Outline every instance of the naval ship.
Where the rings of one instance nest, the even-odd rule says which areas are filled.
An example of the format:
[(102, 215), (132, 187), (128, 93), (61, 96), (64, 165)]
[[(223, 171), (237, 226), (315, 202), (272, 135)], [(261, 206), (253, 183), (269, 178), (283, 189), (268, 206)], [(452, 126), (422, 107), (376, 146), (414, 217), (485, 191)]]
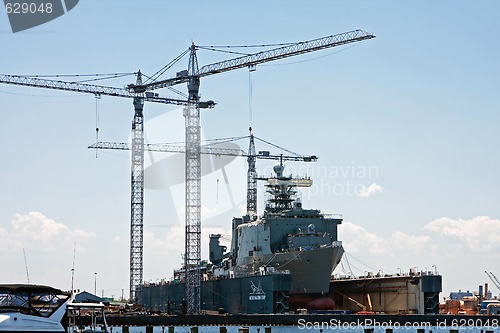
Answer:
[(234, 218), (232, 222), (232, 239), (230, 252), (223, 253), (227, 249), (219, 244), (219, 235), (211, 235), (210, 242), (210, 260), (213, 265), (213, 275), (217, 277), (243, 277), (267, 273), (281, 272), (290, 274), (292, 285), (290, 294), (315, 294), (328, 293), (331, 274), (340, 261), (344, 251), (340, 242), (337, 237), (337, 227), (342, 221), (342, 217), (338, 215), (326, 215), (315, 209), (304, 209), (300, 200), (297, 196), (296, 187), (309, 187), (313, 184), (310, 178), (294, 178), (290, 176), (284, 176), (284, 166), (281, 164), (274, 167), (275, 176), (267, 178), (257, 178), (266, 182), (265, 186), (268, 197), (264, 213), (261, 217), (252, 222), (248, 215), (238, 218)]
[[(338, 239), (337, 227), (342, 221), (342, 215), (325, 214), (316, 209), (303, 209), (301, 201), (297, 194), (297, 188), (312, 186), (312, 179), (288, 176), (284, 176), (284, 166), (281, 162), (273, 168), (274, 174), (270, 177), (262, 177), (256, 178), (264, 181), (267, 194), (265, 209), (260, 217), (254, 218), (249, 215), (233, 218), (230, 250), (225, 246), (220, 244), (221, 234), (210, 235), (209, 252), (209, 262), (202, 262), (201, 304), (204, 311), (216, 310), (231, 313), (281, 313), (300, 308), (310, 308), (333, 309), (334, 302), (328, 297), (331, 274), (340, 261), (344, 251), (341, 243)], [(148, 309), (173, 313), (185, 313), (185, 270), (175, 270), (173, 280), (159, 283), (147, 283), (140, 287), (139, 295), (140, 303)]]

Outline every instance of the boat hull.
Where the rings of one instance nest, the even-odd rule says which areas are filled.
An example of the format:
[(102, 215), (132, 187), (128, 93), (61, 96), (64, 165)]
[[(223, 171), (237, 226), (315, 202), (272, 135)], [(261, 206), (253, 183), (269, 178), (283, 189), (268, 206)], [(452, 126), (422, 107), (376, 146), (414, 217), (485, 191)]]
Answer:
[(37, 332), (52, 333), (58, 333), (65, 332), (65, 330), (59, 321), (50, 320), (50, 318), (46, 318), (23, 314), (18, 312), (14, 312), (8, 313), (9, 312), (0, 314), (0, 332), (9, 332), (22, 333), (26, 332), (33, 333)]
[(289, 271), (292, 277), (292, 288), (289, 293), (306, 294), (317, 294), (328, 293), (331, 274), (340, 261), (344, 251), (342, 246), (325, 246), (308, 250), (284, 252), (282, 253), (260, 255), (256, 254), (245, 263), (241, 263), (235, 270), (236, 276), (248, 276), (255, 272), (254, 266), (261, 267), (265, 266), (269, 271), (269, 266), (279, 271)]

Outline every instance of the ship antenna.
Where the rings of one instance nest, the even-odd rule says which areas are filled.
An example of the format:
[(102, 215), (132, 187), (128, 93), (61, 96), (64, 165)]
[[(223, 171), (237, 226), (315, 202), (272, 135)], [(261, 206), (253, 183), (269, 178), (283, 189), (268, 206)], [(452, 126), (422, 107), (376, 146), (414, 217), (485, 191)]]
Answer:
[(76, 248), (76, 241), (74, 241), (73, 261), (73, 263), (71, 271), (71, 294), (73, 294), (74, 290), (74, 278), (75, 266)]
[(28, 268), (26, 256), (25, 250), (23, 247), (23, 253), (25, 265), (26, 272), (28, 285), (30, 282), (29, 273)]

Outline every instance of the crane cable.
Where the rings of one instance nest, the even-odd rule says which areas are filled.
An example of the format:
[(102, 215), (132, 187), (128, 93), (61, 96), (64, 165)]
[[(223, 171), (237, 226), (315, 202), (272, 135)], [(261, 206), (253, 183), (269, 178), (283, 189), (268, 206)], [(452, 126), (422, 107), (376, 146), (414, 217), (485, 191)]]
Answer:
[(269, 145), (286, 152), (293, 155), (297, 156), (301, 156), (301, 155), (297, 153), (284, 148), (280, 146), (267, 141), (260, 138), (256, 136), (254, 136), (254, 138)]
[[(301, 42), (295, 43), (283, 43), (273, 44), (251, 45), (242, 45), (232, 46), (228, 45), (212, 46), (197, 46), (197, 48), (206, 50), (211, 51), (241, 55), (248, 56), (253, 53), (247, 53), (232, 51), (217, 49), (220, 48), (255, 48), (278, 47), (284, 47), (294, 45), (301, 44)], [(261, 66), (280, 66), (297, 64), (312, 61), (326, 57), (345, 51), (362, 43), (362, 42), (358, 43), (344, 47), (343, 49), (337, 50), (327, 54), (319, 56), (309, 59), (300, 60), (291, 62), (272, 64), (261, 64)]]
[(233, 54), (241, 55), (246, 56), (253, 54), (251, 53), (238, 52), (236, 51), (223, 50), (221, 49), (250, 48), (261, 48), (278, 47), (282, 47), (294, 45), (299, 43), (293, 42), (295, 43), (284, 43), (266, 44), (244, 45), (222, 45), (200, 46), (195, 46), (199, 49), (200, 49), (217, 52)]
[(288, 46), (302, 43), (300, 42), (291, 42), (287, 43), (283, 43), (265, 44), (243, 45), (219, 45), (201, 46), (197, 45), (198, 48), (203, 49), (218, 51), (220, 51), (216, 49), (227, 48), (262, 48), (271, 47)]
[(252, 97), (253, 93), (252, 86), (252, 72), (255, 71), (255, 67), (249, 67), (249, 103), (248, 107), (249, 109), (249, 126), (250, 130), (252, 127), (252, 119), (253, 121), (252, 114)]
[(181, 60), (188, 52), (189, 54), (190, 49), (189, 48), (186, 50), (170, 62), (163, 67), (150, 77), (144, 82), (142, 83), (145, 84), (149, 82), (149, 81), (154, 82), (169, 69), (175, 64)]
[(291, 65), (308, 62), (316, 60), (330, 56), (347, 50), (358, 45), (363, 42), (362, 40), (359, 44), (355, 44), (349, 45), (342, 49), (331, 52), (327, 54), (315, 57), (309, 59), (299, 60), (291, 62), (278, 63), (272, 64), (261, 64), (261, 66), (280, 66)]
[[(88, 78), (88, 79), (77, 80), (73, 81), (69, 81), (69, 83), (82, 83), (98, 81), (118, 78), (135, 75), (138, 73), (98, 73), (96, 74), (63, 74), (31, 75), (27, 74), (21, 75), (16, 75), (17, 77), (28, 78), (42, 78), (46, 79), (69, 78)], [(94, 77), (90, 79), (89, 77)]]
[(71, 77), (87, 77), (96, 76), (94, 77), (103, 76), (107, 76), (111, 77), (116, 76), (122, 76), (135, 75), (138, 73), (97, 73), (95, 74), (33, 74), (35, 75), (31, 74), (15, 75), (18, 77), (33, 78), (50, 78)]
[(247, 56), (251, 54), (252, 53), (245, 53), (233, 51), (221, 50), (216, 49), (207, 47), (203, 47), (197, 46), (198, 49), (200, 49), (217, 52), (232, 54)]
[(71, 82), (74, 83), (83, 83), (99, 81), (105, 80), (112, 79), (129, 76), (136, 75), (136, 73), (119, 73), (115, 74), (96, 74), (96, 76), (100, 76), (102, 75), (106, 77), (101, 77), (90, 79), (75, 81)]
[[(96, 142), (99, 142), (99, 101), (101, 97), (101, 96), (96, 94), (95, 97), (95, 107), (96, 111), (95, 112), (96, 130)], [(95, 156), (97, 159), (98, 155), (98, 150), (96, 147), (95, 152)]]

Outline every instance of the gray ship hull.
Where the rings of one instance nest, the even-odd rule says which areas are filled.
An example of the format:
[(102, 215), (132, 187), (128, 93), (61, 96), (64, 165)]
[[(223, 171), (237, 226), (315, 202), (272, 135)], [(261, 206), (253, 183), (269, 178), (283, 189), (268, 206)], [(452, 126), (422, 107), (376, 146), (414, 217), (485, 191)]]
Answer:
[(331, 274), (340, 261), (344, 251), (341, 245), (336, 246), (328, 246), (320, 247), (309, 250), (282, 252), (282, 253), (255, 255), (252, 257), (248, 257), (245, 263), (241, 262), (237, 267), (235, 271), (235, 276), (248, 276), (254, 274), (256, 270), (255, 266), (264, 268), (263, 263), (268, 272), (271, 270), (277, 270), (282, 272), (289, 271), (292, 278), (292, 282), (291, 293), (305, 293), (309, 294), (318, 293), (328, 293)]

